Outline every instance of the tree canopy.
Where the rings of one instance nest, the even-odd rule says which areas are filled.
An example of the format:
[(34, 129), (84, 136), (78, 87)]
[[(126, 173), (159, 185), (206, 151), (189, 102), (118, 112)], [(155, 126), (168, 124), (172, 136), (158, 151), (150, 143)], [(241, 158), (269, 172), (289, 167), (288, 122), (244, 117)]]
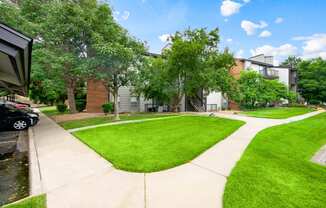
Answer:
[(0, 9), (1, 15), (0, 20), (17, 29), (24, 31), (35, 39), (33, 55), (32, 77), (30, 94), (31, 98), (41, 102), (50, 103), (61, 102), (68, 97), (70, 112), (76, 112), (76, 105), (75, 98), (77, 93), (77, 86), (85, 82), (85, 80), (91, 77), (98, 77), (105, 67), (107, 73), (101, 73), (102, 77), (110, 77), (106, 79), (111, 85), (113, 78), (111, 75), (120, 75), (115, 77), (121, 85), (126, 85), (129, 73), (126, 71), (132, 69), (131, 65), (136, 66), (136, 57), (145, 50), (141, 43), (129, 35), (127, 31), (120, 26), (113, 18), (111, 9), (109, 5), (95, 0), (25, 0), (15, 4), (6, 1), (0, 4)]
[(239, 96), (236, 101), (244, 108), (266, 107), (268, 105), (272, 105), (276, 103), (280, 103), (283, 99), (287, 99), (291, 102), (293, 99), (294, 94), (288, 90), (287, 86), (277, 80), (270, 80), (266, 79), (260, 74), (252, 70), (242, 72), (239, 81)]
[(312, 104), (318, 104), (325, 103), (326, 101), (326, 61), (320, 58), (316, 58), (318, 59), (308, 60), (302, 61), (298, 66), (298, 76), (299, 80), (298, 85), (299, 91), (301, 95), (307, 101)]
[(149, 58), (147, 64), (139, 74), (140, 80), (135, 86), (139, 91), (143, 91), (146, 97), (169, 103), (173, 111), (176, 111), (181, 101), (184, 96), (193, 97), (201, 90), (207, 93), (214, 91), (220, 91), (229, 95), (232, 94), (233, 84), (235, 83), (233, 78), (228, 71), (234, 64), (234, 58), (227, 50), (220, 52), (218, 47), (219, 39), (218, 28), (208, 32), (206, 29), (188, 29), (182, 32), (177, 32), (170, 37), (171, 45), (163, 51), (162, 57), (156, 58)]

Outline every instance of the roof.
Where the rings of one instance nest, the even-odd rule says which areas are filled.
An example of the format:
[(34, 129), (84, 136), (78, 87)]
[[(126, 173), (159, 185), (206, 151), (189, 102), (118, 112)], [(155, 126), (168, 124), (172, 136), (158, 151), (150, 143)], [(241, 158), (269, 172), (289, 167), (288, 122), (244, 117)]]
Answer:
[(237, 60), (242, 61), (247, 61), (257, 65), (265, 66), (270, 67), (274, 67), (274, 65), (266, 63), (253, 60), (249, 59), (241, 58), (236, 58)]
[(0, 22), (0, 89), (6, 89), (12, 93), (23, 95), (27, 95), (30, 80), (31, 66), (31, 59), (32, 51), (33, 39)]

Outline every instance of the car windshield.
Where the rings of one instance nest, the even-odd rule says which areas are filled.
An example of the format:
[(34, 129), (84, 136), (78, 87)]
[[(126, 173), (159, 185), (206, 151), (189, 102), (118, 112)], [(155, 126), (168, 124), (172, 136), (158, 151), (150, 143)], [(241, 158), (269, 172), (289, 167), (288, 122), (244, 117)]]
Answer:
[(16, 112), (20, 111), (20, 110), (16, 108), (16, 107), (12, 105), (7, 103), (8, 104), (5, 104), (3, 105), (6, 110), (7, 111), (12, 112)]

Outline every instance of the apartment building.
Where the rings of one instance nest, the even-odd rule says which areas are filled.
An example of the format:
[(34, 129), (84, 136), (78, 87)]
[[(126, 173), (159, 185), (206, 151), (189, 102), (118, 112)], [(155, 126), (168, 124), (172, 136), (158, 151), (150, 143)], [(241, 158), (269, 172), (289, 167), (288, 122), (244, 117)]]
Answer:
[[(285, 84), (291, 90), (296, 91), (297, 88), (296, 71), (288, 67), (273, 66), (274, 61), (272, 56), (266, 56), (262, 54), (246, 59), (235, 59), (236, 65), (230, 70), (230, 74), (237, 79), (240, 78), (241, 71), (253, 70), (261, 74), (268, 79), (274, 79)], [(206, 93), (202, 91), (199, 91), (196, 96), (190, 97), (184, 96), (179, 107), (179, 112), (194, 111), (217, 111), (228, 108), (233, 109), (238, 109), (238, 105), (235, 103), (224, 98), (221, 92), (214, 92)], [(132, 91), (132, 87), (121, 87), (119, 90), (119, 108), (120, 112), (145, 112), (158, 111), (160, 112), (169, 111), (169, 106), (161, 106), (156, 102), (152, 100), (147, 100), (143, 97), (135, 96)], [(88, 81), (87, 112), (102, 112), (102, 104), (107, 102), (114, 99), (113, 98), (108, 91), (102, 82), (91, 80)]]

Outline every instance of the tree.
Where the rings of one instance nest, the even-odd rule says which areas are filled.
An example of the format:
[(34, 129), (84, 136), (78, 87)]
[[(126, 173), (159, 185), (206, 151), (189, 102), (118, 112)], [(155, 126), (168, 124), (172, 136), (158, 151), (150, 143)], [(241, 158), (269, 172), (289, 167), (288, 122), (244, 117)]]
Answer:
[(95, 75), (106, 83), (109, 91), (111, 92), (114, 98), (114, 108), (115, 120), (119, 120), (118, 92), (120, 87), (125, 86), (129, 86), (132, 78), (141, 64), (145, 50), (144, 44), (130, 36), (127, 31), (114, 22), (111, 14), (111, 10), (106, 6), (102, 5), (102, 6), (97, 15), (101, 17), (101, 27), (96, 30), (92, 35), (92, 47), (94, 54), (92, 61), (93, 68), (95, 69)]
[(281, 63), (281, 66), (284, 66), (293, 68), (297, 69), (298, 66), (302, 60), (301, 58), (294, 56), (289, 56), (286, 60)]
[(35, 46), (34, 48), (33, 57), (31, 78), (30, 89), (29, 97), (34, 101), (53, 105), (55, 103), (63, 103), (67, 96), (66, 93), (65, 84), (60, 73), (61, 72), (62, 64), (59, 62), (58, 55), (47, 49), (41, 46)]
[(45, 6), (45, 7), (48, 14), (46, 20), (42, 24), (42, 28), (41, 37), (45, 43), (44, 45), (48, 50), (57, 55), (57, 63), (61, 63), (61, 67), (56, 69), (60, 70), (61, 79), (64, 80), (67, 94), (70, 111), (72, 113), (77, 113), (76, 106), (75, 95), (77, 83), (84, 79), (84, 72), (88, 69), (84, 67), (85, 47), (86, 47), (85, 40), (90, 37), (91, 29), (89, 25), (89, 12), (81, 6), (81, 3), (73, 1), (52, 1)]
[(292, 93), (290, 93), (286, 86), (282, 83), (276, 80), (269, 80), (265, 79), (262, 75), (252, 70), (242, 72), (239, 81), (239, 96), (237, 100), (243, 108), (248, 108), (263, 107), (277, 103), (282, 101), (282, 99), (288, 99), (293, 97)]
[[(229, 74), (229, 70), (234, 64), (234, 58), (227, 50), (222, 53), (219, 52), (218, 45), (219, 41), (218, 28), (208, 32), (206, 29), (187, 29), (185, 32), (177, 32), (171, 39), (171, 47), (166, 49), (163, 53), (161, 58), (156, 58), (141, 74), (140, 91), (152, 98), (160, 98), (165, 101), (169, 101), (172, 111), (177, 111), (179, 104), (184, 96), (191, 97), (195, 97), (199, 91), (204, 91), (208, 93), (211, 91), (221, 91), (230, 95), (235, 81), (232, 85), (233, 77)], [(156, 77), (160, 74), (160, 78)]]
[(166, 60), (160, 57), (148, 57), (144, 59), (143, 66), (138, 71), (136, 75), (132, 81), (132, 85), (134, 86), (134, 93), (140, 96), (144, 96), (147, 100), (151, 99), (162, 104), (168, 104), (172, 101), (170, 95), (173, 90), (171, 85), (169, 85), (168, 81), (168, 74), (165, 65)]
[(320, 58), (316, 58), (318, 59), (315, 59), (303, 61), (298, 65), (298, 78), (299, 80), (298, 85), (299, 91), (301, 95), (307, 101), (312, 104), (316, 104), (325, 103), (326, 101), (326, 61)]

